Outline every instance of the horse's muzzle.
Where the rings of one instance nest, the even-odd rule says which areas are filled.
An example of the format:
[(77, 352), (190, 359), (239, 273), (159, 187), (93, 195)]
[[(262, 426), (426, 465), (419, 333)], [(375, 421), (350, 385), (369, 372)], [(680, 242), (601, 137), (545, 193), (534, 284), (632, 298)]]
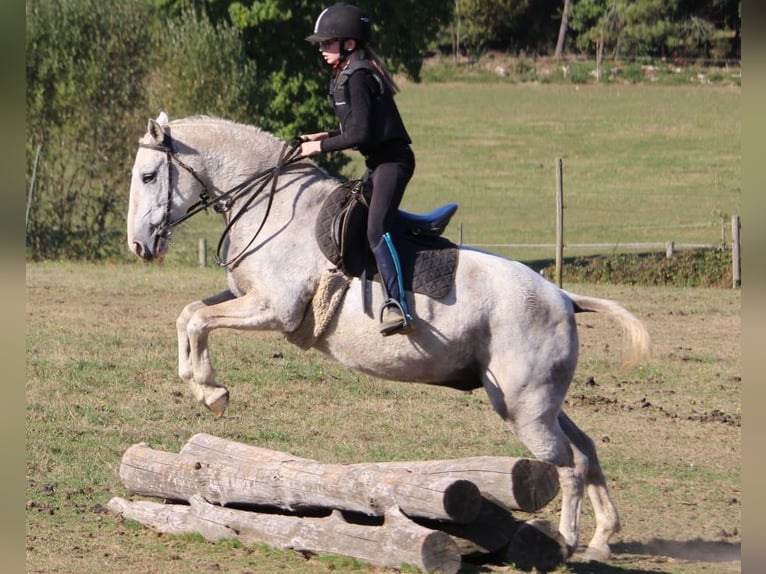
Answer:
[(158, 261), (162, 261), (168, 250), (168, 241), (170, 234), (168, 231), (157, 231), (153, 238), (152, 245), (136, 240), (132, 241), (131, 248), (134, 254), (146, 262)]

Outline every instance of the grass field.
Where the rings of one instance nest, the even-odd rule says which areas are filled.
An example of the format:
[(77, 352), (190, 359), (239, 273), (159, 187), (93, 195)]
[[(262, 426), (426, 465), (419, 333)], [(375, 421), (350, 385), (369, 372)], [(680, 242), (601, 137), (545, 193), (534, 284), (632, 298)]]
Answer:
[[(456, 84), (406, 84), (397, 98), (416, 151), (417, 167), (402, 206), (412, 211), (427, 211), (451, 200), (461, 206), (446, 234), (457, 242), (461, 225), (465, 244), (553, 244), (555, 240), (556, 157), (563, 158), (565, 242), (570, 244), (652, 242), (721, 244), (723, 219), (728, 241), (731, 215), (741, 214), (741, 88), (634, 85), (600, 85)], [(191, 220), (175, 249), (177, 258), (196, 262), (196, 237), (208, 237), (212, 247), (217, 244), (220, 226), (215, 216)], [(495, 247), (500, 254), (522, 260), (553, 257), (553, 249)], [(351, 153), (352, 163), (343, 171), (346, 177), (359, 176), (364, 168), (360, 156)], [(583, 249), (569, 249), (567, 255), (583, 254)]]
[[(98, 574), (108, 571), (172, 573), (207, 572), (381, 572), (340, 558), (305, 558), (292, 552), (207, 543), (199, 539), (160, 537), (132, 523), (122, 524), (102, 509), (113, 496), (127, 496), (117, 474), (121, 456), (130, 445), (144, 441), (155, 448), (175, 452), (195, 433), (204, 432), (332, 463), (460, 457), (479, 454), (523, 456), (528, 454), (493, 412), (483, 391), (468, 393), (376, 380), (348, 371), (315, 352), (301, 352), (275, 334), (215, 332), (211, 345), (221, 378), (232, 391), (232, 404), (225, 418), (217, 420), (197, 406), (175, 374), (175, 317), (184, 303), (221, 288), (221, 276), (215, 270), (137, 265), (38, 264), (27, 267), (27, 572)], [(598, 442), (605, 471), (624, 522), (611, 562), (600, 567), (573, 562), (560, 572), (580, 573), (671, 572), (676, 573), (737, 572), (741, 537), (740, 292), (720, 289), (637, 288), (577, 285), (569, 288), (622, 301), (646, 321), (655, 339), (655, 359), (627, 373), (619, 369), (619, 335), (613, 325), (599, 315), (580, 318), (582, 359), (566, 405), (567, 412)], [(464, 573), (511, 571), (508, 566), (465, 567)], [(540, 516), (556, 521), (558, 498)], [(588, 537), (594, 527), (586, 506), (583, 537)]]
[(410, 87), (402, 92), (401, 105), (414, 139), (419, 165), (406, 199), (413, 208), (426, 210), (435, 199), (456, 201), (462, 205), (455, 222), (463, 224), (465, 243), (553, 243), (555, 239), (555, 157), (564, 158), (565, 240), (570, 243), (683, 242), (714, 243), (721, 239), (718, 213), (739, 214), (741, 207), (739, 89), (729, 88), (706, 90), (649, 86), (553, 86), (500, 84), (481, 87), (466, 85), (434, 85)]
[[(201, 217), (177, 234), (166, 265), (45, 263), (26, 265), (27, 572), (90, 574), (127, 571), (151, 573), (385, 572), (339, 557), (305, 557), (292, 552), (203, 542), (199, 537), (160, 537), (133, 523), (120, 523), (103, 509), (112, 496), (127, 496), (116, 473), (124, 450), (138, 441), (175, 452), (193, 433), (204, 432), (330, 462), (352, 462), (455, 457), (482, 454), (519, 456), (527, 453), (493, 413), (483, 392), (467, 393), (377, 380), (351, 372), (313, 352), (301, 352), (275, 334), (215, 332), (211, 347), (221, 378), (232, 390), (232, 407), (221, 421), (198, 408), (176, 376), (175, 319), (183, 304), (223, 288), (221, 271), (196, 268), (197, 237), (207, 237), (214, 248), (221, 228), (214, 217)], [(466, 244), (554, 242), (554, 157), (564, 157), (567, 241), (574, 243), (643, 241), (720, 242), (720, 215), (741, 212), (740, 89), (643, 86), (405, 85), (399, 101), (415, 143), (419, 166), (403, 207), (418, 212), (452, 200), (462, 205), (447, 235), (456, 240), (458, 222), (463, 224)], [(580, 317), (582, 359), (565, 409), (597, 441), (607, 477), (624, 523), (612, 560), (601, 566), (572, 562), (559, 571), (578, 574), (738, 572), (742, 539), (740, 291), (720, 289), (643, 288), (605, 285), (565, 285), (570, 290), (618, 299), (647, 322), (655, 340), (653, 361), (627, 372), (619, 370), (619, 335), (613, 325), (598, 316)], [(513, 571), (509, 565), (465, 566), (464, 573)], [(495, 250), (518, 259), (540, 258), (540, 251)], [(583, 542), (594, 528), (587, 506)], [(541, 515), (556, 521), (557, 499)], [(361, 169), (356, 158), (348, 173)]]

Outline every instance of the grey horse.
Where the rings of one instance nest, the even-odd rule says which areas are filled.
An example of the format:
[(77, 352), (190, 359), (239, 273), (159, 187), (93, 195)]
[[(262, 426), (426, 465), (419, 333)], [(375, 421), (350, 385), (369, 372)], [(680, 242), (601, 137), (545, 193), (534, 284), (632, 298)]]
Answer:
[[(374, 315), (365, 312), (382, 304), (383, 294), (374, 289), (365, 294), (356, 278), (336, 297), (334, 310), (310, 340), (310, 346), (355, 370), (389, 380), (433, 384), (465, 389), (484, 387), (493, 407), (535, 457), (557, 466), (562, 496), (559, 530), (571, 555), (578, 544), (581, 509), (586, 486), (596, 516), (596, 530), (584, 556), (590, 560), (606, 560), (610, 554), (608, 539), (621, 528), (618, 514), (609, 494), (593, 441), (563, 412), (562, 405), (576, 369), (579, 345), (575, 313), (598, 312), (610, 316), (623, 327), (626, 364), (648, 358), (651, 338), (642, 322), (616, 302), (564, 291), (521, 263), (479, 250), (460, 247), (458, 264), (449, 294), (438, 299), (408, 291), (406, 300), (418, 326), (412, 335), (380, 336)], [(309, 160), (299, 158), (257, 187), (264, 192), (256, 195), (249, 183), (283, 165), (288, 144), (262, 129), (217, 118), (192, 117), (170, 121), (163, 112), (156, 120), (149, 119), (147, 133), (141, 138), (132, 171), (126, 238), (131, 251), (146, 262), (164, 258), (172, 230), (199, 207), (220, 206), (227, 225), (224, 255), (228, 289), (185, 306), (177, 321), (179, 376), (188, 383), (196, 399), (220, 417), (228, 406), (229, 392), (217, 379), (208, 348), (209, 332), (219, 328), (278, 331), (295, 340), (310, 316), (318, 324), (313, 307), (336, 270), (319, 248), (314, 233), (316, 217), (325, 199), (340, 183)]]

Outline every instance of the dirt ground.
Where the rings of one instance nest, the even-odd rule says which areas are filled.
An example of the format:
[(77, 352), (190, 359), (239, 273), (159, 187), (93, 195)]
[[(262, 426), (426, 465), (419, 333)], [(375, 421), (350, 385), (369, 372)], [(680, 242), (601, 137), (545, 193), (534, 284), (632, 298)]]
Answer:
[[(176, 377), (175, 318), (185, 302), (216, 290), (220, 278), (186, 271), (57, 265), (27, 268), (27, 503), (26, 508), (27, 572), (92, 574), (115, 571), (172, 573), (207, 572), (388, 572), (343, 558), (308, 557), (289, 551), (207, 542), (198, 538), (159, 536), (135, 524), (123, 523), (104, 510), (112, 496), (128, 497), (117, 473), (121, 456), (130, 445), (145, 441), (155, 448), (176, 452), (193, 433), (204, 432), (327, 462), (361, 462), (489, 455), (524, 455), (520, 445), (493, 412), (483, 391), (471, 393), (375, 380), (348, 371), (315, 352), (302, 352), (274, 334), (216, 332), (210, 340), (220, 376), (232, 389), (232, 406), (222, 420), (200, 410)], [(565, 285), (566, 289), (618, 300), (646, 322), (653, 337), (653, 359), (629, 370), (620, 369), (621, 333), (606, 318), (593, 314), (579, 315), (581, 361), (564, 407), (570, 417), (594, 439), (623, 527), (612, 543), (613, 555), (605, 564), (584, 563), (575, 558), (557, 572), (605, 574), (659, 572), (690, 574), (739, 572), (742, 535), (740, 292), (732, 290)], [(514, 572), (512, 565), (465, 563), (462, 573)], [(584, 504), (581, 544), (586, 544), (594, 526), (589, 503)], [(558, 523), (558, 498), (534, 517)]]

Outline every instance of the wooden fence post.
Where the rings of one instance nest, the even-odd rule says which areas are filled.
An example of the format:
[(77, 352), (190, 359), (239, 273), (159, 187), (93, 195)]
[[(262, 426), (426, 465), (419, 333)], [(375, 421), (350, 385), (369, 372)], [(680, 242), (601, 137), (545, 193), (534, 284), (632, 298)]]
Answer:
[(672, 259), (674, 255), (675, 247), (675, 242), (671, 241), (670, 241), (666, 243), (666, 259)]
[(737, 288), (741, 286), (741, 269), (740, 246), (740, 216), (734, 215), (731, 220), (732, 238), (731, 242), (732, 256), (732, 287)]
[(563, 246), (563, 162), (561, 157), (556, 158), (556, 242), (555, 265), (555, 281), (558, 286), (562, 288), (562, 274)]
[(198, 244), (198, 259), (200, 267), (206, 267), (207, 255), (207, 240), (204, 238), (200, 238)]

